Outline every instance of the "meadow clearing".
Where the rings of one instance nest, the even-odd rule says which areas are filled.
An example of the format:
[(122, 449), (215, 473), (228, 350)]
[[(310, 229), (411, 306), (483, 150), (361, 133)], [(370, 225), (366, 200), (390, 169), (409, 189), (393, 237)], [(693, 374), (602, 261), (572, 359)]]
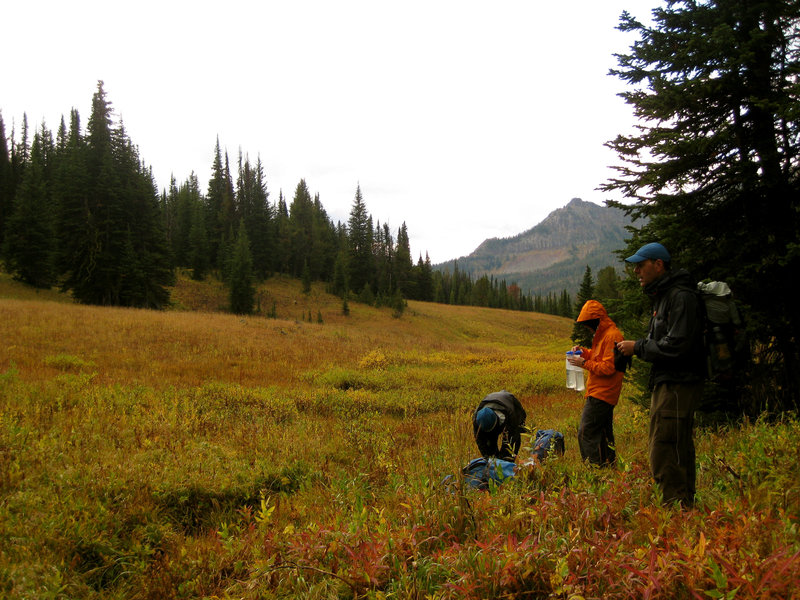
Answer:
[[(698, 431), (698, 507), (690, 512), (661, 507), (649, 477), (646, 446), (647, 414), (624, 397), (614, 414), (619, 469), (598, 471), (580, 463), (575, 434), (584, 398), (564, 386), (563, 352), (570, 347), (571, 321), (548, 315), (411, 302), (402, 316), (351, 302), (349, 316), (342, 315), (341, 301), (316, 287), (306, 296), (297, 281), (276, 278), (259, 288), (261, 310), (276, 309), (278, 319), (220, 313), (226, 294), (220, 286), (180, 279), (173, 293), (176, 309), (164, 312), (79, 306), (53, 291), (34, 292), (0, 275), (0, 598), (227, 598), (800, 598), (800, 477), (800, 421), (791, 415)], [(476, 456), (469, 415), (486, 393), (507, 389), (523, 401), (531, 428), (556, 428), (565, 434), (567, 451), (485, 493), (439, 483)]]

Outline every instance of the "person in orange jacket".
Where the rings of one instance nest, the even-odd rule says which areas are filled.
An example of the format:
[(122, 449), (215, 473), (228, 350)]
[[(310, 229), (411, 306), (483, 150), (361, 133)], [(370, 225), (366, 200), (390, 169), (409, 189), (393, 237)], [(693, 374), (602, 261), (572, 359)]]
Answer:
[(616, 343), (623, 340), (623, 336), (601, 303), (595, 300), (588, 300), (582, 308), (576, 322), (587, 327), (594, 332), (591, 349), (574, 346), (573, 351), (581, 350), (581, 354), (569, 359), (570, 363), (586, 370), (588, 374), (586, 386), (586, 401), (582, 414), (578, 432), (578, 442), (582, 459), (599, 466), (615, 465), (616, 459), (613, 428), (613, 410), (618, 402), (624, 376), (624, 372), (618, 371), (615, 362)]

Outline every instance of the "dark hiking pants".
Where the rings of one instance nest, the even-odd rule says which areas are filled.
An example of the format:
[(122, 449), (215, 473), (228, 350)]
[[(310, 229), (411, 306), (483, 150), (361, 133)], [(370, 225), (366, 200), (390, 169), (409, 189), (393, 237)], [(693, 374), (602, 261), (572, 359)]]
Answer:
[(696, 473), (695, 448), (693, 439), (694, 421), (694, 413), (702, 394), (702, 382), (700, 383), (661, 383), (656, 386), (651, 397), (649, 445), (649, 454), (652, 476), (661, 490), (664, 503), (680, 502), (686, 509), (694, 504)]
[(615, 464), (616, 456), (614, 447), (613, 416), (614, 406), (602, 400), (588, 396), (582, 414), (578, 432), (579, 449), (583, 460), (587, 460), (592, 464), (603, 466)]

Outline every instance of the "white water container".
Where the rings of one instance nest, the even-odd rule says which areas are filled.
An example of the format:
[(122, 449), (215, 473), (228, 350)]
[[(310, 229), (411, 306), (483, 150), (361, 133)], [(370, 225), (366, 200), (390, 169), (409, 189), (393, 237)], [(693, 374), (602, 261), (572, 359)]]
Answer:
[(567, 387), (569, 389), (574, 389), (577, 391), (585, 391), (585, 386), (583, 372), (582, 368), (578, 366), (570, 364), (569, 359), (572, 357), (581, 355), (581, 351), (566, 351), (566, 365)]

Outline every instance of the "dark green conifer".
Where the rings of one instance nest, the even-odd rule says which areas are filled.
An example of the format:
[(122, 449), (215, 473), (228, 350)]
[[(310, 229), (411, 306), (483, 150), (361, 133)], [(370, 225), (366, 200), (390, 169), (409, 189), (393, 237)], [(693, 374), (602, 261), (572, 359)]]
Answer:
[[(618, 28), (638, 38), (627, 53), (618, 55), (619, 68), (611, 72), (631, 86), (623, 95), (638, 119), (638, 126), (607, 144), (620, 155), (619, 176), (609, 181), (604, 190), (621, 192), (627, 201), (614, 204), (638, 220), (624, 255), (628, 256), (645, 242), (659, 241), (671, 251), (674, 265), (688, 267), (697, 280), (708, 278), (727, 281), (739, 301), (747, 307), (749, 330), (759, 353), (750, 373), (744, 368), (737, 371), (744, 376), (739, 389), (770, 389), (749, 408), (759, 410), (765, 406), (776, 412), (800, 407), (800, 321), (796, 317), (796, 297), (786, 289), (800, 271), (800, 197), (798, 120), (800, 56), (797, 43), (800, 24), (800, 3), (781, 0), (769, 1), (719, 0), (708, 2), (671, 2), (652, 11), (652, 20), (641, 22), (624, 12)], [(630, 315), (633, 323), (639, 315)]]
[(0, 112), (0, 245), (2, 245), (6, 222), (11, 209), (14, 192), (12, 175), (11, 158), (7, 141), (2, 112)]
[(231, 263), (229, 283), (230, 297), (230, 311), (236, 314), (252, 314), (254, 305), (255, 289), (253, 284), (252, 259), (246, 229), (242, 223), (239, 229), (234, 248)]
[(191, 277), (195, 280), (203, 280), (211, 266), (210, 255), (210, 247), (205, 220), (205, 213), (201, 204), (197, 202), (192, 209), (190, 230), (189, 233), (189, 248), (188, 265), (191, 269)]
[(63, 285), (81, 303), (162, 308), (169, 302), (168, 286), (175, 281), (152, 172), (139, 161), (138, 151), (129, 140), (121, 123), (117, 129), (113, 128), (112, 110), (101, 81), (92, 100), (92, 111), (85, 139), (79, 138), (77, 112), (73, 113), (71, 130), (59, 171), (59, 191), (62, 209), (61, 234), (64, 245), (62, 264), (66, 274)]
[[(572, 313), (572, 318), (576, 320), (580, 312), (586, 301), (594, 298), (594, 284), (593, 282), (591, 268), (587, 265), (580, 288), (576, 297)], [(587, 348), (591, 347), (593, 337), (593, 333), (586, 327), (576, 322), (573, 326), (571, 338), (574, 343)]]
[(42, 132), (35, 135), (30, 154), (30, 159), (24, 171), (24, 175), (17, 191), (13, 212), (7, 221), (7, 229), (2, 248), (7, 269), (18, 279), (30, 285), (41, 288), (49, 288), (55, 281), (56, 254), (55, 217), (46, 176), (46, 139), (47, 133), (43, 124)]
[(351, 289), (363, 291), (365, 286), (372, 286), (375, 273), (375, 268), (372, 243), (373, 239), (373, 232), (372, 219), (367, 212), (359, 184), (356, 191), (348, 222), (349, 256), (348, 264), (349, 270), (349, 278)]

